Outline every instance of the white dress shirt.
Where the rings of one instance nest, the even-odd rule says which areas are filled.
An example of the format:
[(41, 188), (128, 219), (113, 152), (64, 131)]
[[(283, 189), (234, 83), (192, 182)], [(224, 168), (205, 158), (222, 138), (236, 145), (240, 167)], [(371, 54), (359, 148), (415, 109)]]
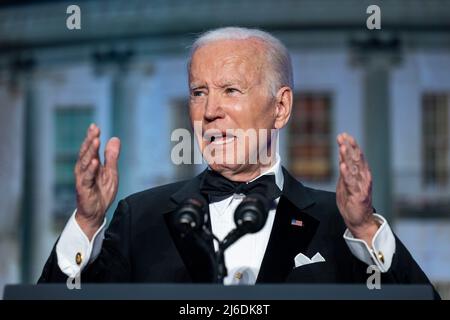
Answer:
[[(276, 212), (276, 206), (269, 211), (267, 222), (262, 230), (254, 234), (247, 234), (231, 246), (225, 252), (225, 261), (228, 271), (228, 275), (224, 280), (224, 284), (255, 284), (269, 239)], [(70, 277), (74, 277), (89, 263), (95, 260), (100, 252), (104, 236), (106, 219), (90, 242), (77, 223), (75, 217), (76, 212), (74, 212), (63, 231), (57, 244), (56, 250), (59, 268)], [(353, 255), (368, 265), (375, 265), (383, 272), (387, 272), (390, 268), (395, 250), (395, 238), (387, 221), (379, 214), (374, 215), (381, 225), (372, 240), (372, 250), (365, 241), (355, 238), (347, 228), (343, 236)], [(212, 230), (215, 235), (221, 240), (235, 227), (234, 220), (234, 211), (245, 196), (236, 194), (217, 202), (211, 202), (209, 206)], [(261, 175), (271, 174), (275, 175), (275, 182), (281, 191), (283, 188), (284, 178), (281, 167), (279, 155), (277, 155), (276, 164)], [(78, 265), (75, 258), (78, 253), (83, 257), (82, 262)], [(275, 200), (275, 205), (279, 203), (279, 198)]]

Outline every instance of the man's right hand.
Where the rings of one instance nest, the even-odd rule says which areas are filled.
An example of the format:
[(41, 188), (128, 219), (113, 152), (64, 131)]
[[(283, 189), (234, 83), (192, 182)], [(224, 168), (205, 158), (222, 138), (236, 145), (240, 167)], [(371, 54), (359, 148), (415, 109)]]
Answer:
[(79, 156), (74, 169), (76, 183), (77, 203), (76, 221), (90, 241), (103, 222), (106, 212), (116, 196), (118, 188), (118, 161), (120, 150), (120, 140), (114, 137), (109, 140), (105, 149), (105, 163), (101, 164), (99, 157), (100, 138), (100, 130), (95, 124), (91, 124), (87, 131), (87, 135), (81, 146)]

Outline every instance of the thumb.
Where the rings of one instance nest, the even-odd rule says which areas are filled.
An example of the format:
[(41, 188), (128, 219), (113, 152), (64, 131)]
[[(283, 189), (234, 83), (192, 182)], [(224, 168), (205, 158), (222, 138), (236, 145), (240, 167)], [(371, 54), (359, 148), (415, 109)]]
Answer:
[(112, 170), (117, 171), (118, 169), (118, 159), (119, 159), (121, 143), (119, 138), (115, 137), (112, 137), (108, 142), (105, 148), (105, 167)]

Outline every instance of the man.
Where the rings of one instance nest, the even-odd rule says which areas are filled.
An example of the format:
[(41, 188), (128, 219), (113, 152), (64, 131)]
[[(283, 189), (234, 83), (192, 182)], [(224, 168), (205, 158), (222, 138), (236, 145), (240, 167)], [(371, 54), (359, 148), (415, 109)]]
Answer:
[[(276, 39), (263, 31), (241, 28), (222, 28), (205, 33), (194, 43), (188, 65), (190, 97), (189, 110), (192, 123), (201, 123), (202, 132), (217, 132), (209, 135), (196, 133), (199, 146), (210, 168), (191, 180), (165, 185), (132, 195), (120, 202), (109, 227), (105, 233), (105, 213), (116, 195), (118, 183), (117, 163), (120, 149), (120, 140), (114, 137), (106, 144), (104, 165), (99, 161), (100, 129), (92, 124), (83, 143), (75, 169), (77, 200), (77, 209), (66, 226), (43, 270), (40, 282), (66, 281), (68, 276), (73, 277), (81, 273), (82, 282), (210, 282), (212, 275), (212, 267), (204, 253), (192, 237), (179, 235), (173, 224), (173, 213), (183, 201), (199, 194), (204, 194), (208, 202), (207, 208), (212, 232), (221, 240), (234, 227), (233, 213), (245, 196), (245, 192), (237, 192), (239, 186), (270, 179), (267, 184), (276, 192), (264, 195), (273, 201), (265, 227), (257, 233), (245, 236), (227, 250), (225, 260), (230, 273), (225, 279), (226, 284), (250, 284), (266, 282), (289, 282), (366, 283), (368, 265), (376, 265), (382, 273), (382, 281), (396, 283), (429, 283), (428, 279), (401, 243), (393, 234), (386, 220), (380, 215), (374, 213), (371, 200), (372, 179), (368, 165), (354, 138), (344, 133), (336, 137), (339, 148), (339, 178), (335, 194), (306, 187), (296, 180), (281, 166), (278, 154), (271, 147), (268, 153), (269, 161), (262, 161), (264, 152), (276, 142), (277, 131), (287, 124), (291, 113), (293, 97), (292, 67), (287, 49)], [(275, 131), (275, 137), (270, 134), (258, 136), (258, 145), (250, 144), (242, 151), (237, 150), (242, 138), (227, 132), (234, 129)], [(219, 196), (213, 192), (225, 185), (237, 186)], [(217, 161), (217, 155), (227, 157), (232, 161)]]

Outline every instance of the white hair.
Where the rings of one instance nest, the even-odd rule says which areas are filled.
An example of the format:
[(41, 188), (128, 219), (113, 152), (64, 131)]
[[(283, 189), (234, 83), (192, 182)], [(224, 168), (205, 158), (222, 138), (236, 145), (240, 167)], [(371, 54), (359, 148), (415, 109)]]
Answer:
[(265, 46), (265, 56), (267, 64), (271, 67), (267, 72), (266, 78), (267, 77), (272, 95), (275, 96), (277, 92), (281, 87), (286, 86), (293, 88), (293, 75), (291, 59), (288, 50), (282, 43), (282, 42), (267, 32), (257, 29), (253, 29), (238, 27), (225, 27), (208, 31), (200, 35), (192, 45), (188, 62), (188, 69), (189, 69), (194, 52), (200, 47), (215, 41), (226, 40), (244, 40), (253, 38), (262, 42)]

